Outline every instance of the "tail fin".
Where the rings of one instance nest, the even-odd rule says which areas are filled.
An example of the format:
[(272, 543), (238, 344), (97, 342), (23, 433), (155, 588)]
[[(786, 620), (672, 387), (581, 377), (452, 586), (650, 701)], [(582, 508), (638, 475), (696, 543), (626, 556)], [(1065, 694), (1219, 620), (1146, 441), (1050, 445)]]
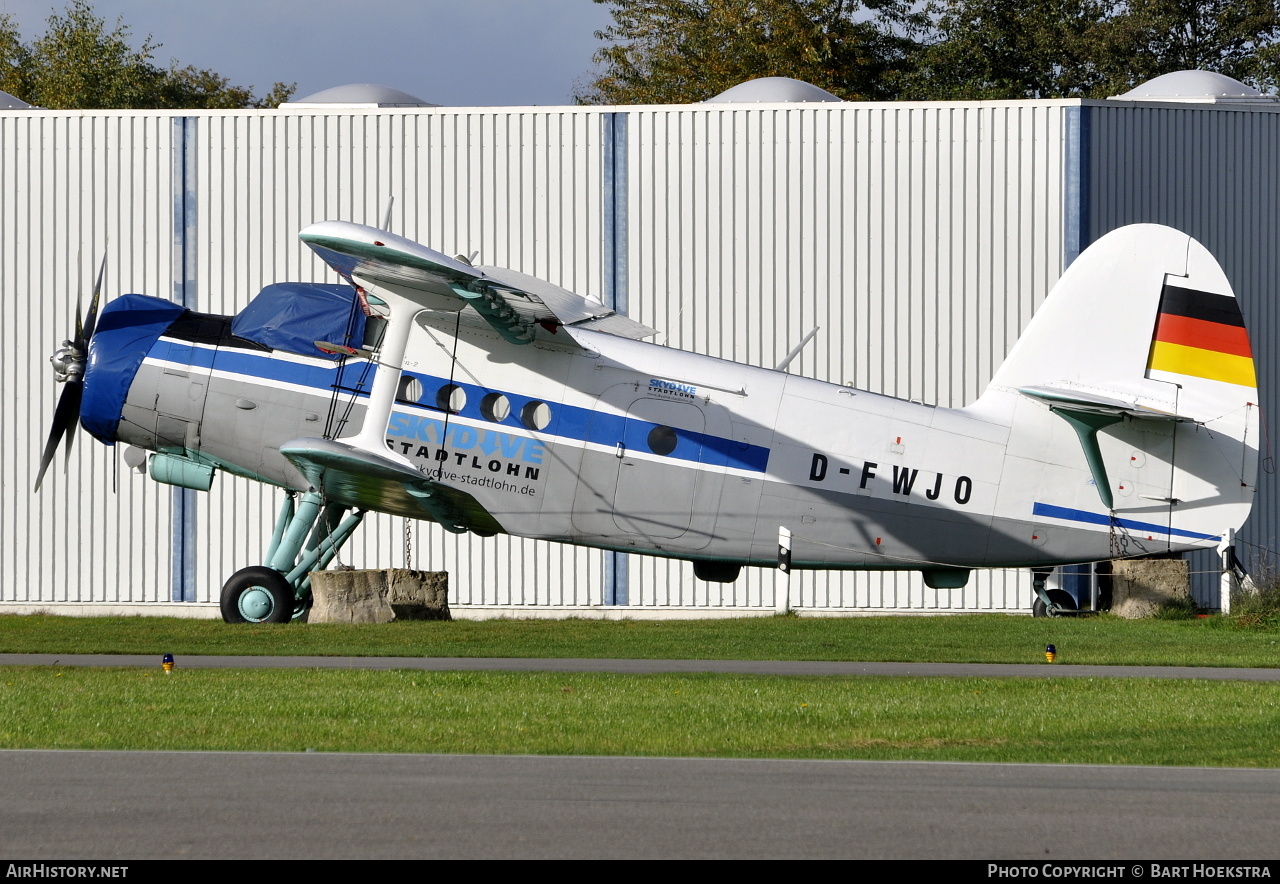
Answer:
[[(1171, 545), (1181, 536), (1207, 540), (1229, 528), (1238, 528), (1248, 515), (1256, 485), (1258, 422), (1256, 376), (1244, 318), (1223, 270), (1209, 252), (1190, 236), (1160, 225), (1132, 225), (1109, 233), (1084, 252), (1066, 271), (994, 377), (983, 399), (1013, 394), (1062, 419), (1075, 431), (1076, 452), (1058, 451), (1047, 456), (1079, 465), (1082, 453), (1097, 491), (1092, 508), (1100, 501), (1112, 514), (1135, 512), (1167, 524)], [(1047, 486), (1037, 495), (1065, 494)], [(1154, 460), (1140, 476), (1133, 469)], [(1084, 506), (1086, 496), (1064, 506)], [(1031, 412), (1019, 405), (1019, 421)], [(1154, 511), (1167, 506), (1167, 519)]]

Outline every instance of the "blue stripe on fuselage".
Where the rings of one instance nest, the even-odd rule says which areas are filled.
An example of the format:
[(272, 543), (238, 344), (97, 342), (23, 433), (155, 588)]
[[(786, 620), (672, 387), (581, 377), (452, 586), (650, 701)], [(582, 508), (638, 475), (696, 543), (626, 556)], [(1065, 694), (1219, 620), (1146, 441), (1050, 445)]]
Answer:
[(1033, 515), (1106, 526), (1114, 525), (1122, 528), (1200, 540), (1220, 541), (1219, 536), (1171, 528), (1157, 524), (1115, 517), (1106, 514), (1096, 513), (1037, 502), (1033, 505)]
[[(339, 368), (332, 364), (308, 364), (275, 358), (267, 354), (226, 348), (215, 350), (165, 338), (152, 348), (148, 357), (252, 378), (308, 387), (328, 396), (339, 379)], [(619, 441), (634, 451), (648, 451), (647, 439), (657, 424), (570, 405), (550, 403), (550, 422), (539, 434), (614, 447)], [(677, 428), (677, 445), (668, 458), (762, 473), (768, 465), (770, 449), (704, 433)], [(519, 418), (526, 407), (540, 399), (454, 380), (454, 384), (465, 392), (466, 403), (459, 416), (497, 427), (524, 428)], [(502, 421), (491, 421), (480, 411), (483, 399), (493, 393), (501, 393), (510, 403), (510, 414)], [(412, 422), (424, 419), (393, 410), (387, 433), (415, 437), (418, 431), (408, 432)], [(365, 366), (362, 361), (347, 363), (340, 380), (348, 392), (360, 381)], [(403, 374), (416, 378), (428, 392), (451, 383), (448, 379), (408, 370)], [(356, 392), (357, 397), (367, 397), (373, 378), (372, 370), (365, 379), (366, 388)]]

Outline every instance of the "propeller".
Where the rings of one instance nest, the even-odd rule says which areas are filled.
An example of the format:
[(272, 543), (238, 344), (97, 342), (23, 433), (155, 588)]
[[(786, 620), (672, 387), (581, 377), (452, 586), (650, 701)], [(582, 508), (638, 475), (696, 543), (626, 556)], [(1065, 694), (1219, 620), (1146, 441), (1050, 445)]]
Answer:
[(83, 396), (85, 366), (89, 344), (96, 327), (106, 262), (105, 253), (97, 275), (87, 316), (82, 319), (81, 306), (77, 298), (75, 333), (74, 340), (64, 340), (61, 346), (50, 358), (56, 380), (65, 385), (56, 405), (52, 426), (42, 454), (40, 466), (33, 491), (38, 491), (47, 470), (55, 455), (59, 442), (66, 436), (64, 471), (69, 462), (76, 430), (79, 424), (80, 408)]

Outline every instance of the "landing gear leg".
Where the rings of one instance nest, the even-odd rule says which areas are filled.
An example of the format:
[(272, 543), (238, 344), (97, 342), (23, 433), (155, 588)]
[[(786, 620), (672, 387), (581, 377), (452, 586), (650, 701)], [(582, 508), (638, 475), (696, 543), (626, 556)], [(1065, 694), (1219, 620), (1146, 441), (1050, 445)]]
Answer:
[(347, 509), (338, 505), (325, 505), (321, 496), (313, 491), (301, 495), (288, 491), (281, 506), (264, 565), (243, 569), (232, 576), (222, 588), (221, 607), (224, 621), (230, 623), (257, 622), (285, 622), (303, 616), (310, 606), (310, 572), (326, 568), (362, 521), (365, 511), (359, 510), (342, 517)]
[(1033, 617), (1056, 617), (1075, 612), (1077, 608), (1074, 598), (1064, 590), (1058, 589), (1046, 589), (1047, 578), (1052, 573), (1052, 569), (1040, 568), (1032, 568), (1034, 596), (1032, 610)]

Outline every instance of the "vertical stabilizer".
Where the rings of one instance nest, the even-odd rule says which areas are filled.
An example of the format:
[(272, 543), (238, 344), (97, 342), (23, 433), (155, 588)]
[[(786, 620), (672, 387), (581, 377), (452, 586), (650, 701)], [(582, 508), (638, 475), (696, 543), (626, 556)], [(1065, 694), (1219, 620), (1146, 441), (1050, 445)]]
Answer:
[(1145, 543), (1158, 544), (1163, 533), (1169, 547), (1204, 545), (1243, 523), (1251, 506), (1256, 484), (1259, 415), (1254, 364), (1243, 314), (1221, 266), (1201, 244), (1186, 234), (1158, 225), (1134, 225), (1110, 232), (1085, 251), (1065, 272), (994, 377), (977, 408), (1002, 410), (1015, 425), (1009, 456), (1025, 474), (1039, 476), (1031, 491), (1034, 513), (1131, 529)]

